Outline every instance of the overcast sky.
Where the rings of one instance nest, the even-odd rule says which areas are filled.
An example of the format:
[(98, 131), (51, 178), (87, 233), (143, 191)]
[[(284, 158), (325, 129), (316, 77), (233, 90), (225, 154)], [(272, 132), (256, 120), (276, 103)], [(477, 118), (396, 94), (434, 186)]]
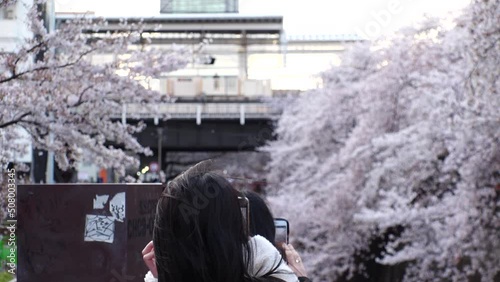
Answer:
[[(319, 34), (386, 33), (419, 20), (426, 14), (433, 16), (446, 16), (450, 12), (455, 12), (466, 6), (471, 0), (240, 0), (240, 14), (251, 14), (280, 15), (284, 16), (284, 26), (288, 35), (309, 34)], [(55, 0), (57, 12), (70, 12), (93, 11), (99, 16), (138, 16), (151, 17), (159, 14), (160, 0)]]

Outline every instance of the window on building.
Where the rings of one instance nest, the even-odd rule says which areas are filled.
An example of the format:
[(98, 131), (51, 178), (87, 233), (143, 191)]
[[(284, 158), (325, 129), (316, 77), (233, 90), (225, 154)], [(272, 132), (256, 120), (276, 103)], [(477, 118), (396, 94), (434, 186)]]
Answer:
[(15, 19), (15, 6), (13, 5), (11, 5), (7, 7), (0, 8), (0, 20), (11, 20)]
[(238, 0), (161, 0), (161, 7), (160, 12), (163, 13), (238, 13)]

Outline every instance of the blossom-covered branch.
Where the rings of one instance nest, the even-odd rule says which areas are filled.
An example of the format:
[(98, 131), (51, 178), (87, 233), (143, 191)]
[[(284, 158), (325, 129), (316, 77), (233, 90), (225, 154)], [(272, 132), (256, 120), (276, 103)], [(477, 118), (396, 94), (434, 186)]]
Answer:
[(121, 110), (124, 103), (141, 103), (147, 105), (170, 101), (167, 97), (149, 88), (147, 82), (186, 65), (190, 56), (184, 48), (177, 46), (159, 49), (140, 39), (142, 30), (141, 24), (123, 24), (123, 32), (109, 33), (99, 37), (92, 35), (107, 23), (101, 19), (78, 18), (61, 24), (57, 30), (48, 32), (45, 27), (35, 4), (28, 12), (29, 26), (34, 36), (28, 39), (14, 53), (0, 53), (0, 140), (0, 165), (4, 166), (13, 159), (13, 155), (21, 152), (26, 148), (13, 141), (19, 138), (18, 127), (24, 128), (29, 134), (35, 147), (53, 151), (59, 166), (64, 169), (76, 164), (85, 150), (93, 162), (104, 167), (114, 167), (123, 172), (126, 165), (134, 164), (138, 161), (129, 153), (151, 153), (149, 149), (141, 146), (133, 135), (142, 129), (143, 125), (123, 124), (114, 118)]

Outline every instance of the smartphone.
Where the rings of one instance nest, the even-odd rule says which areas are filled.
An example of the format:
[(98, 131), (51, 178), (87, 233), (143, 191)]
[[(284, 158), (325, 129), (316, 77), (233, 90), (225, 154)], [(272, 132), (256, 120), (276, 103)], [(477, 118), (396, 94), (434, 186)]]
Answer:
[(284, 241), (287, 245), (289, 242), (289, 223), (286, 219), (280, 218), (276, 218), (274, 219), (275, 227), (275, 246), (281, 246)]
[(248, 215), (250, 214), (249, 207), (249, 202), (248, 198), (243, 196), (239, 196), (238, 199), (240, 208), (243, 218), (243, 222), (245, 230), (245, 233), (248, 237), (250, 233), (249, 232), (250, 228), (248, 227), (250, 226), (249, 219), (250, 216)]

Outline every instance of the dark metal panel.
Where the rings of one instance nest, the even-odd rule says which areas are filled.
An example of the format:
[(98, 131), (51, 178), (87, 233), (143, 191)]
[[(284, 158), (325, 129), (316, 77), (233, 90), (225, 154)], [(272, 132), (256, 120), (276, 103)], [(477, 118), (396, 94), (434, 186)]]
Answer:
[[(104, 282), (115, 281), (142, 281), (147, 270), (140, 254), (141, 250), (151, 238), (152, 219), (155, 211), (154, 206), (162, 190), (161, 184), (128, 185), (124, 184), (87, 184), (59, 185), (20, 185), (18, 189), (18, 270), (17, 279), (24, 282), (39, 281), (64, 282), (68, 281), (77, 282), (100, 281)], [(113, 220), (111, 209), (117, 206), (110, 203), (111, 199), (119, 193), (125, 193), (125, 218)], [(99, 231), (105, 230), (114, 234), (111, 242), (83, 240), (95, 234), (90, 227), (95, 225)], [(109, 195), (108, 203), (101, 209), (94, 209), (94, 201), (97, 195)], [(101, 222), (92, 218), (109, 218)]]

